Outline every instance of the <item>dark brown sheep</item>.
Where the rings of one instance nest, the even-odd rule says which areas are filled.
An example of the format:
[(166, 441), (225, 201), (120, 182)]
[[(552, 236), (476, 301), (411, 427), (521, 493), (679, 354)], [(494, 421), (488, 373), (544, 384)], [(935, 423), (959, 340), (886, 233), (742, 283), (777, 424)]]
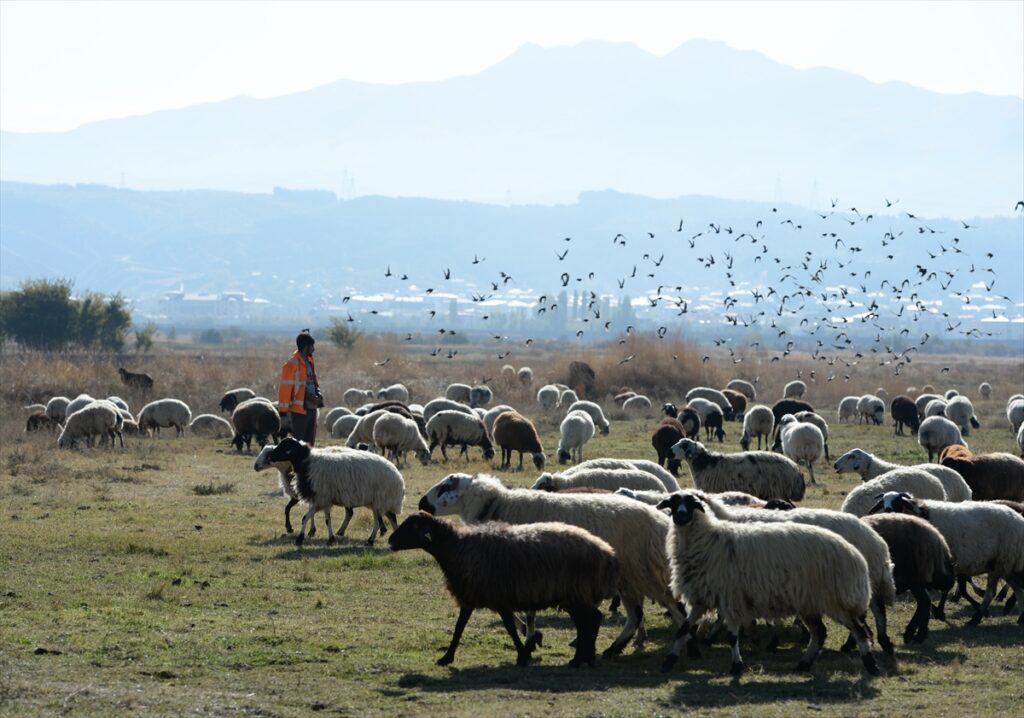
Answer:
[(138, 373), (130, 372), (121, 367), (118, 370), (122, 382), (127, 386), (143, 390), (147, 390), (152, 389), (154, 382), (153, 378), (148, 373)]
[(747, 407), (748, 401), (746, 396), (740, 392), (729, 389), (723, 389), (722, 392), (728, 400), (732, 408), (733, 414), (733, 419), (737, 421), (742, 421), (744, 415)]
[(459, 606), (460, 610), (449, 647), (437, 663), (442, 666), (452, 663), (463, 631), (474, 610), (484, 608), (497, 611), (517, 651), (517, 665), (527, 666), (537, 641), (530, 639), (524, 644), (517, 634), (514, 612), (539, 610), (557, 606), (567, 611), (576, 628), (575, 654), (568, 665), (594, 664), (596, 639), (602, 618), (597, 604), (616, 593), (619, 580), (619, 562), (611, 546), (583, 529), (559, 523), (512, 525), (496, 522), (460, 527), (421, 511), (407, 518), (390, 537), (389, 544), (393, 551), (422, 548), (435, 558), (445, 576), (447, 588)]
[(673, 403), (667, 403), (663, 405), (663, 412), (669, 417), (678, 419), (683, 428), (685, 438), (695, 439), (699, 438), (699, 433), (701, 426), (701, 422), (698, 414), (693, 409), (685, 408), (680, 411)]
[(774, 418), (775, 426), (779, 424), (781, 418), (786, 414), (796, 414), (802, 411), (815, 412), (814, 407), (807, 402), (791, 399), (783, 399), (772, 405), (772, 411)]
[(917, 602), (917, 607), (904, 632), (904, 643), (923, 642), (927, 636), (931, 606), (928, 590), (933, 589), (946, 593), (953, 587), (955, 573), (949, 548), (944, 538), (931, 524), (915, 516), (888, 513), (868, 515), (862, 518), (886, 541), (893, 564), (893, 576), (897, 594), (910, 591)]
[(510, 468), (513, 451), (519, 451), (519, 469), (523, 469), (523, 453), (531, 453), (536, 470), (543, 471), (546, 459), (539, 436), (532, 422), (516, 412), (508, 411), (501, 414), (496, 418), (492, 428), (493, 442), (502, 448), (502, 468)]
[(596, 388), (595, 373), (589, 364), (579, 361), (572, 361), (569, 365), (566, 385), (575, 391), (579, 399), (587, 399), (597, 396)]
[(912, 434), (916, 434), (920, 425), (920, 419), (915, 402), (907, 396), (900, 395), (893, 398), (890, 404), (890, 410), (895, 426), (895, 434), (900, 435), (904, 435), (904, 426), (910, 428)]
[(673, 476), (677, 476), (681, 461), (674, 456), (670, 448), (686, 436), (684, 428), (678, 419), (673, 417), (664, 417), (652, 434), (652, 445), (656, 452), (659, 465), (666, 467)]
[(958, 472), (970, 487), (974, 501), (984, 501), (1003, 499), (1018, 502), (1024, 502), (1024, 460), (1006, 453), (973, 454), (967, 447), (960, 444), (953, 444), (945, 448), (940, 455), (940, 463)]
[(50, 419), (45, 412), (35, 412), (27, 417), (25, 432), (33, 432), (41, 430), (45, 428), (52, 432), (57, 423)]

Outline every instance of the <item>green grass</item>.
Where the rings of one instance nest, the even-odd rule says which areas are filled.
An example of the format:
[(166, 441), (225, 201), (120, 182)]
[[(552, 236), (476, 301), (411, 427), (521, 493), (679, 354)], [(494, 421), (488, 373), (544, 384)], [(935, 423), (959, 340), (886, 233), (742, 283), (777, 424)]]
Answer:
[[(880, 655), (884, 677), (866, 677), (857, 658), (837, 653), (844, 633), (832, 622), (826, 649), (810, 675), (790, 673), (800, 651), (790, 631), (778, 653), (769, 655), (748, 639), (743, 646), (750, 671), (737, 681), (728, 676), (728, 648), (715, 644), (700, 662), (683, 659), (668, 676), (658, 670), (672, 631), (659, 609), (648, 608), (649, 639), (646, 647), (588, 669), (568, 670), (570, 623), (562, 613), (544, 613), (545, 644), (529, 669), (514, 667), (514, 652), (495, 615), (480, 611), (471, 619), (452, 669), (433, 665), (449, 640), (456, 613), (433, 559), (421, 552), (390, 553), (384, 543), (368, 549), (369, 513), (359, 508), (344, 540), (328, 548), (322, 532), (298, 550), (283, 532), (283, 505), (273, 472), (254, 473), (252, 455), (236, 455), (223, 442), (195, 438), (129, 439), (125, 448), (57, 452), (49, 435), (25, 436), (13, 407), (0, 429), (0, 715), (182, 715), (186, 713), (292, 715), (443, 714), (665, 715), (694, 710), (708, 715), (788, 715), (808, 709), (839, 714), (961, 713), (1019, 715), (1024, 672), (1023, 630), (1013, 618), (996, 615), (970, 630), (963, 604), (953, 604), (948, 624), (934, 621), (925, 645), (897, 649), (895, 659)], [(924, 455), (912, 438), (892, 437), (891, 428), (832, 425), (832, 454), (858, 446), (899, 461), (924, 461)], [(613, 423), (612, 433), (589, 444), (586, 455), (653, 457), (648, 438), (654, 419)], [(491, 471), (478, 460), (407, 469), (407, 512), (428, 487), (450, 471)], [(823, 468), (803, 504), (836, 508), (858, 479)], [(969, 441), (974, 449), (1013, 451), (1013, 438), (996, 409)], [(890, 613), (890, 633), (897, 638), (911, 615), (912, 604), (902, 601)], [(550, 457), (557, 442), (556, 421), (540, 421)], [(599, 634), (599, 648), (607, 645), (623, 618), (613, 615)], [(536, 473), (497, 472), (509, 485), (529, 485)], [(739, 425), (731, 424), (725, 448), (738, 451)]]

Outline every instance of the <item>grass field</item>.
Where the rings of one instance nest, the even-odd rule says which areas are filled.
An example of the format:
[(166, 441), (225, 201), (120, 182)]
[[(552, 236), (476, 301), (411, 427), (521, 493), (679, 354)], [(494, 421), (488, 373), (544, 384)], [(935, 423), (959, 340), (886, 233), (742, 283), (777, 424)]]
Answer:
[[(254, 473), (252, 456), (233, 453), (221, 442), (196, 438), (129, 439), (125, 450), (56, 451), (49, 435), (24, 435), (20, 408), (8, 404), (3, 416), (0, 473), (3, 539), (0, 543), (0, 715), (114, 715), (252, 714), (257, 715), (486, 714), (647, 715), (696, 710), (703, 714), (784, 715), (807, 709), (830, 713), (1019, 715), (1024, 681), (1024, 630), (999, 612), (977, 628), (967, 630), (964, 604), (953, 604), (949, 624), (933, 621), (928, 643), (879, 657), (885, 676), (866, 677), (857, 658), (837, 653), (842, 631), (833, 623), (824, 652), (810, 675), (790, 673), (800, 653), (793, 630), (775, 655), (746, 642), (745, 657), (751, 670), (737, 681), (728, 676), (728, 648), (715, 644), (699, 662), (683, 659), (671, 674), (658, 670), (671, 636), (669, 621), (656, 610), (648, 610), (649, 640), (645, 648), (579, 671), (563, 667), (571, 654), (569, 618), (551, 611), (542, 617), (546, 643), (529, 669), (514, 667), (514, 652), (495, 615), (480, 611), (471, 619), (453, 668), (434, 666), (450, 637), (456, 611), (433, 559), (421, 552), (390, 553), (385, 544), (367, 549), (368, 513), (359, 509), (345, 539), (329, 548), (316, 536), (299, 551), (283, 533), (283, 500), (277, 493), (275, 472)], [(925, 460), (913, 438), (893, 437), (891, 428), (833, 425), (830, 445), (834, 456), (857, 445), (902, 463)], [(654, 418), (614, 422), (611, 434), (590, 443), (587, 455), (654, 457), (648, 441)], [(996, 399), (978, 408), (986, 427), (969, 437), (974, 449), (1013, 451), (1013, 440)], [(478, 458), (472, 462), (407, 469), (407, 512), (430, 485), (451, 471), (491, 471)], [(819, 487), (810, 488), (805, 505), (835, 507), (858, 479), (822, 468)], [(891, 613), (890, 632), (898, 638), (913, 611), (901, 600)], [(550, 456), (558, 440), (555, 418), (540, 422)], [(528, 485), (536, 473), (498, 472), (509, 485)], [(599, 649), (610, 641), (623, 617), (612, 616), (599, 636)], [(738, 425), (727, 425), (726, 450), (738, 450)]]

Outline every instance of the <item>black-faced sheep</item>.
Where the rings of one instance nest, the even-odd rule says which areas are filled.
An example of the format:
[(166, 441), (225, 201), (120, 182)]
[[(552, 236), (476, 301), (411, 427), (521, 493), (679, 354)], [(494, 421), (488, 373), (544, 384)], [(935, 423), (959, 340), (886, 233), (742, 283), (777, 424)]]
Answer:
[(723, 454), (707, 450), (701, 443), (684, 438), (672, 448), (676, 457), (687, 461), (697, 488), (706, 492), (742, 491), (763, 499), (782, 498), (793, 501), (803, 500), (806, 488), (803, 476), (798, 465), (787, 457), (765, 451), (747, 452), (736, 454)]
[(457, 514), (468, 524), (496, 521), (518, 524), (558, 521), (579, 527), (605, 540), (612, 546), (620, 561), (620, 580), (618, 588), (627, 616), (627, 621), (620, 634), (605, 652), (606, 656), (619, 654), (642, 626), (644, 597), (651, 598), (666, 607), (680, 626), (684, 619), (668, 589), (668, 564), (664, 548), (669, 526), (668, 519), (649, 506), (623, 497), (601, 494), (569, 494), (506, 488), (495, 478), (483, 475), (452, 474), (430, 488), (418, 504), (420, 509), (436, 515)]
[(965, 446), (954, 444), (945, 448), (940, 455), (940, 465), (953, 469), (961, 475), (970, 488), (974, 501), (986, 501), (1000, 499), (1015, 501), (1024, 501), (1024, 460), (1010, 454), (1004, 453), (974, 454)]
[(665, 547), (671, 559), (671, 594), (687, 604), (687, 626), (679, 632), (677, 642), (662, 668), (668, 670), (674, 665), (684, 633), (688, 632), (690, 641), (696, 638), (697, 620), (710, 610), (716, 610), (728, 629), (732, 655), (731, 673), (738, 676), (744, 668), (739, 646), (739, 629), (757, 619), (782, 619), (800, 616), (812, 636), (796, 669), (808, 670), (822, 647), (825, 631), (821, 618), (827, 614), (848, 628), (856, 639), (867, 672), (879, 673), (870, 645), (870, 634), (863, 619), (868, 607), (871, 590), (867, 564), (863, 556), (850, 543), (830, 531), (814, 526), (789, 523), (738, 523), (718, 519), (704, 501), (691, 491), (671, 495), (658, 506), (669, 511), (674, 525)]
[(219, 403), (220, 410), (229, 414), (234, 411), (238, 404), (242, 402), (256, 397), (256, 393), (252, 389), (244, 388), (231, 389), (224, 393)]
[[(908, 493), (891, 491), (884, 494), (871, 513), (880, 511), (910, 514), (928, 521), (943, 535), (951, 551), (957, 574), (967, 577), (987, 573), (988, 579), (985, 596), (968, 625), (977, 625), (986, 614), (999, 579), (1004, 579), (1019, 595), (1024, 595), (1024, 519), (1009, 507), (982, 501), (974, 501), (955, 503), (917, 499)], [(937, 617), (942, 618), (946, 595), (944, 594), (936, 610)], [(1017, 622), (1024, 625), (1024, 606)]]
[(404, 480), (393, 464), (382, 457), (368, 452), (315, 450), (289, 436), (276, 446), (266, 457), (267, 464), (280, 467), (288, 464), (294, 473), (293, 486), (300, 499), (309, 505), (295, 543), (300, 547), (304, 541), (306, 525), (317, 511), (324, 511), (328, 535), (328, 545), (336, 540), (331, 523), (331, 506), (343, 506), (347, 515), (337, 535), (343, 535), (353, 514), (354, 507), (366, 506), (373, 511), (375, 519), (367, 544), (372, 546), (380, 530), (385, 530), (384, 517), (397, 529), (397, 515), (401, 513), (405, 490)]
[(529, 453), (537, 470), (543, 471), (546, 459), (539, 436), (532, 422), (525, 417), (514, 412), (504, 412), (496, 418), (493, 427), (494, 442), (501, 447), (502, 453), (501, 468), (510, 468), (513, 451), (519, 451), (519, 469), (522, 469), (523, 457), (524, 453)]
[(534, 611), (556, 606), (566, 611), (576, 627), (575, 654), (568, 664), (574, 667), (595, 662), (597, 636), (602, 617), (597, 604), (615, 594), (619, 581), (619, 564), (611, 545), (582, 529), (562, 523), (535, 523), (517, 526), (500, 523), (459, 527), (421, 511), (406, 519), (388, 541), (393, 551), (422, 548), (436, 559), (445, 577), (447, 587), (460, 609), (449, 647), (436, 664), (445, 665), (452, 663), (464, 629), (474, 609), (487, 608), (498, 613), (516, 648), (518, 666), (528, 665), (536, 640), (527, 640), (526, 645), (519, 639), (514, 617), (515, 611)]
[(488, 461), (494, 457), (494, 450), (483, 421), (474, 416), (459, 411), (445, 410), (433, 415), (427, 425), (427, 432), (429, 440), (429, 450), (432, 454), (435, 447), (440, 446), (444, 462), (448, 462), (447, 446), (460, 446), (460, 456), (469, 461), (468, 446), (478, 446), (482, 449), (484, 460)]

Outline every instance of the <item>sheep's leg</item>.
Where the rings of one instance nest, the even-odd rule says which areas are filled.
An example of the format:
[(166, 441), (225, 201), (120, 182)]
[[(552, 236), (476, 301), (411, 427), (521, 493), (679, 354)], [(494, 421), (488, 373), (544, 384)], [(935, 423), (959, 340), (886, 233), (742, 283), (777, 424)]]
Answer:
[(293, 528), (290, 519), (290, 512), (293, 507), (299, 503), (298, 499), (294, 497), (290, 497), (288, 502), (285, 507), (284, 511), (285, 517), (285, 525), (286, 533), (290, 534), (293, 533)]
[(118, 437), (120, 441), (120, 444), (121, 448), (124, 448), (124, 444), (123, 433), (120, 431), (115, 430)]
[(890, 638), (887, 632), (887, 617), (885, 605), (880, 599), (873, 598), (870, 605), (873, 614), (875, 619), (877, 639), (880, 646), (886, 654), (893, 655), (894, 651), (894, 647)]
[(937, 605), (932, 608), (932, 617), (938, 620), (946, 621), (944, 608), (949, 595), (948, 589), (941, 592), (940, 600)]
[(512, 640), (517, 653), (517, 665), (522, 667), (528, 665), (532, 649), (527, 648), (519, 638), (515, 623), (515, 618), (513, 612), (509, 611), (504, 611), (499, 614), (506, 630)]
[(345, 517), (342, 524), (337, 533), (338, 536), (344, 536), (345, 532), (354, 513), (353, 509), (349, 507), (345, 507)]
[(461, 607), (453, 633), (451, 641), (445, 653), (435, 663), (441, 667), (452, 663), (463, 632), (468, 621), (473, 612), (473, 608)]
[(382, 537), (386, 534), (388, 529), (386, 525), (382, 514), (375, 510), (374, 512), (374, 519), (376, 523), (380, 536)]
[(662, 670), (667, 672), (672, 669), (677, 661), (684, 643), (686, 645), (688, 657), (692, 659), (700, 659), (701, 655), (697, 643), (698, 620), (706, 613), (706, 608), (696, 604), (690, 606), (683, 620), (679, 622), (679, 626), (669, 653), (665, 658), (662, 665)]
[(813, 462), (809, 461), (807, 462), (811, 483), (812, 485), (816, 484), (813, 468)]
[(380, 525), (375, 517), (371, 533), (366, 542), (366, 546), (373, 546), (379, 531)]
[(386, 519), (390, 522), (392, 531), (396, 531), (398, 529), (397, 518), (396, 513), (388, 511), (390, 512), (386, 512)]
[(602, 653), (606, 657), (614, 656), (621, 653), (630, 639), (637, 631), (643, 620), (643, 612), (642, 599), (638, 600), (636, 598), (623, 596), (622, 601), (625, 611), (627, 620), (620, 633), (610, 646)]
[(964, 595), (975, 607), (975, 614), (967, 624), (969, 626), (975, 626), (979, 625), (983, 617), (988, 615), (988, 609), (991, 602), (995, 595), (995, 589), (998, 582), (998, 577), (995, 573), (989, 572), (988, 577), (986, 591), (981, 603), (977, 604), (969, 597), (965, 589)]
[(831, 461), (829, 453), (829, 449), (826, 441), (824, 444), (825, 457), (826, 461)]
[[(850, 628), (856, 638), (864, 667), (870, 675), (878, 676), (880, 673), (874, 656), (871, 651), (870, 637), (870, 633), (864, 621), (863, 617), (855, 617)], [(821, 628), (824, 632), (824, 624), (822, 623)]]
[(917, 602), (917, 607), (904, 632), (904, 643), (910, 643), (911, 641), (922, 642), (927, 638), (930, 608), (930, 599), (927, 590), (921, 586), (917, 586), (910, 589)]
[(619, 610), (621, 603), (621, 598), (617, 592), (612, 598), (608, 608), (609, 612), (613, 614), (617, 614)]
[(810, 639), (803, 655), (795, 668), (796, 671), (805, 671), (809, 670), (820, 650), (825, 638), (826, 629), (820, 615), (806, 616), (802, 619), (810, 634)]
[(311, 521), (316, 510), (315, 506), (311, 506), (303, 516), (302, 522), (298, 536), (296, 538), (296, 546), (301, 547), (305, 538), (307, 523)]
[(324, 512), (328, 538), (326, 543), (329, 545), (335, 543), (336, 539), (335, 535), (332, 529), (331, 516), (331, 509), (328, 505)]
[(727, 622), (731, 655), (732, 663), (731, 661), (730, 673), (734, 676), (739, 676), (745, 669), (739, 645), (739, 627), (738, 625)]
[(574, 656), (569, 662), (570, 667), (578, 667), (586, 662), (593, 666), (596, 659), (596, 639), (602, 618), (600, 611), (595, 606), (582, 606), (570, 610), (569, 613), (576, 627), (576, 648)]
[(519, 450), (519, 462), (518, 466), (519, 470), (523, 470), (523, 451)]

